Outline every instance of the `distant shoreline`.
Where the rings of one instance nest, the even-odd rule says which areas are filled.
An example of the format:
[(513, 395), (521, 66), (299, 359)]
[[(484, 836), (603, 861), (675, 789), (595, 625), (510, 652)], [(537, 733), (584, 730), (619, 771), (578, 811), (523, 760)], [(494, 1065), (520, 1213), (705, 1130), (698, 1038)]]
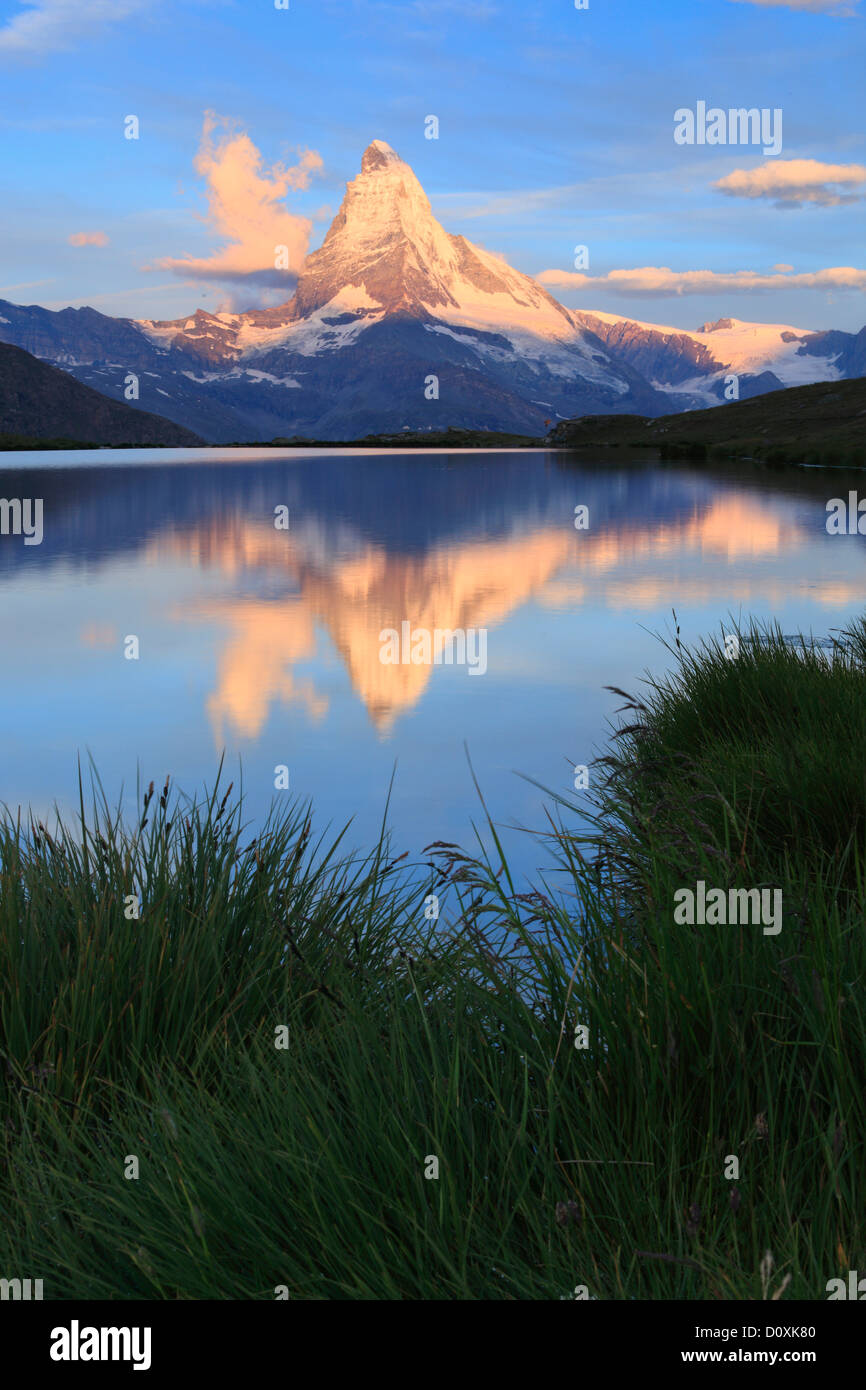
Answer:
[(65, 438), (47, 439), (0, 433), (0, 451), (143, 449), (194, 447), (217, 451), (238, 448), (305, 450), (371, 449), (392, 451), (455, 449), (574, 451), (580, 449), (629, 449), (656, 450), (661, 460), (713, 461), (746, 460), (774, 466), (797, 465), (866, 468), (866, 440), (862, 421), (866, 416), (866, 377), (784, 389), (701, 410), (654, 417), (631, 415), (590, 415), (559, 422), (546, 437), (452, 427), (443, 431), (410, 431), (369, 435), (355, 439), (325, 440), (297, 436), (183, 446), (168, 444), (102, 444)]

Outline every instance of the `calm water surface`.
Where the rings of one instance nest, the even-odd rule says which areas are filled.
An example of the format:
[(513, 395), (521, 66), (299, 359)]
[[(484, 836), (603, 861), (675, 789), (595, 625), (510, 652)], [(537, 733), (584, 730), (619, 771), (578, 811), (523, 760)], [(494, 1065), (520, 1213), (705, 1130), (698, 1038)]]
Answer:
[[(124, 786), (131, 807), (137, 775), (160, 782), (167, 772), (187, 792), (212, 782), (221, 753), (236, 783), (241, 769), (251, 818), (262, 816), (274, 793), (274, 766), (288, 765), (292, 795), (313, 798), (320, 826), (355, 819), (348, 839), (366, 848), (379, 831), (391, 770), (398, 765), (390, 815), (396, 849), (416, 856), (433, 839), (469, 843), (482, 813), (466, 762), (465, 743), (494, 818), (503, 825), (542, 827), (544, 795), (517, 773), (569, 794), (575, 765), (603, 750), (606, 722), (621, 701), (604, 686), (638, 690), (641, 675), (669, 664), (657, 633), (669, 633), (675, 607), (686, 643), (720, 627), (731, 615), (779, 618), (785, 632), (829, 633), (862, 611), (866, 598), (866, 549), (862, 538), (827, 536), (824, 503), (857, 484), (835, 474), (692, 470), (638, 462), (591, 462), (553, 452), (390, 454), (360, 451), (282, 455), (266, 449), (2, 455), (0, 496), (44, 498), (44, 541), (28, 548), (20, 537), (0, 536), (0, 800), (46, 814), (55, 802), (67, 809), (76, 801), (78, 755), (92, 755), (112, 801)], [(414, 628), (487, 630), (487, 671), (473, 677), (464, 666), (382, 665), (380, 632), (408, 620)], [(526, 874), (547, 863), (544, 852), (516, 830), (505, 834), (515, 865)], [(577, 532), (572, 518), (577, 504), (589, 506), (590, 529)], [(124, 638), (139, 637), (140, 660), (124, 659)], [(289, 531), (274, 529), (274, 508), (289, 507)]]

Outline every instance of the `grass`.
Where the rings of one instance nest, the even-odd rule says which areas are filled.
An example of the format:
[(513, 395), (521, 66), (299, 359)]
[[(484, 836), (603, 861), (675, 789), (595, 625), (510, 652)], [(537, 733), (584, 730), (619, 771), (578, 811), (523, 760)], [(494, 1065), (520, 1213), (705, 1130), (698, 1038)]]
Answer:
[[(595, 772), (593, 807), (554, 805), (545, 839), (559, 862), (555, 885), (519, 892), (494, 834), (492, 856), (437, 844), (423, 867), (392, 859), (387, 836), (364, 857), (314, 836), (308, 807), (277, 811), (253, 836), (230, 789), (190, 803), (169, 788), (145, 791), (139, 824), (126, 824), (96, 787), (74, 826), (39, 827), (7, 812), (0, 830), (0, 1063), (7, 1071), (2, 1106), (0, 1273), (44, 1279), (46, 1298), (272, 1299), (278, 1287), (301, 1299), (562, 1299), (580, 1286), (597, 1299), (824, 1299), (827, 1280), (866, 1264), (863, 830), (866, 792), (866, 626), (857, 627), (831, 652), (786, 643), (777, 629), (749, 629), (734, 661), (713, 641), (691, 654), (673, 645), (674, 670), (634, 699)], [(672, 895), (701, 877), (714, 886), (781, 886), (785, 925), (775, 938), (755, 926), (675, 926)]]

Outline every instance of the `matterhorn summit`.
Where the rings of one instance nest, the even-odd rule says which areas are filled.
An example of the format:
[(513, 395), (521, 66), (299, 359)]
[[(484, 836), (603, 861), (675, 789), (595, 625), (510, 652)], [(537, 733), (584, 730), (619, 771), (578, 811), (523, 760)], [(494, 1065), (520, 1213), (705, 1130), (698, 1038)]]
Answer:
[(306, 259), (294, 301), (299, 314), (307, 314), (342, 295), (348, 289), (365, 292), (365, 307), (382, 309), (385, 313), (403, 312), (426, 319), (447, 318), (449, 322), (501, 329), (513, 326), (546, 338), (575, 339), (575, 327), (568, 312), (532, 279), (510, 268), (505, 262), (461, 237), (449, 235), (435, 218), (425, 192), (410, 166), (383, 140), (373, 141), (363, 155), (360, 174), (347, 185), (346, 196), (321, 248)]
[(299, 314), (311, 313), (349, 289), (364, 290), (368, 304), (392, 312), (402, 309), (417, 311), (424, 299), (447, 293), (441, 279), (450, 271), (449, 238), (433, 216), (430, 203), (412, 169), (383, 141), (373, 141), (362, 157), (361, 172), (347, 185), (344, 199), (320, 249), (308, 256), (299, 279), (295, 302)]

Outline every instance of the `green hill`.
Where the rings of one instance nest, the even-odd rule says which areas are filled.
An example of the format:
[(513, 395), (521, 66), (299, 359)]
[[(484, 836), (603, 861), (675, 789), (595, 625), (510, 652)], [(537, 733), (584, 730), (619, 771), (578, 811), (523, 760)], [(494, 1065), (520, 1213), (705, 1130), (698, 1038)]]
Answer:
[(136, 409), (124, 403), (112, 400), (78, 381), (67, 372), (43, 362), (24, 350), (5, 343), (0, 343), (0, 449), (109, 446), (194, 446), (203, 443), (198, 435), (158, 415)]
[(633, 415), (587, 416), (559, 423), (547, 438), (550, 445), (571, 447), (628, 446), (658, 448), (664, 457), (688, 457), (725, 456), (761, 458), (768, 462), (796, 462), (866, 466), (866, 377), (790, 388), (706, 409), (651, 418)]

